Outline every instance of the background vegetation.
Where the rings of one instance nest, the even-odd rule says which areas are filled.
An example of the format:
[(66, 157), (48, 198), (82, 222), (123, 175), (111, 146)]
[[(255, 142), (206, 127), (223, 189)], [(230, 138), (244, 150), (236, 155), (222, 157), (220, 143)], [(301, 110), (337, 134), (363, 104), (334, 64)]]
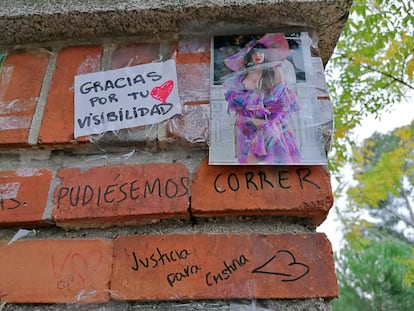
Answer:
[[(330, 159), (330, 168), (339, 184), (335, 195), (345, 197), (345, 206), (336, 206), (345, 240), (342, 248), (336, 255), (337, 272), (340, 288), (340, 298), (333, 302), (333, 310), (414, 310), (414, 138), (414, 123), (400, 127), (387, 134), (375, 133), (359, 145), (355, 141), (354, 130), (362, 125), (367, 116), (379, 117), (391, 110), (396, 103), (412, 100), (414, 92), (414, 2), (410, 0), (355, 0), (351, 10), (350, 17), (327, 69), (328, 80), (331, 96), (334, 100), (335, 130), (334, 144)], [(343, 170), (352, 168), (353, 180), (349, 181), (344, 178)], [(406, 113), (414, 115), (414, 108)], [(383, 122), (388, 122), (384, 116)]]

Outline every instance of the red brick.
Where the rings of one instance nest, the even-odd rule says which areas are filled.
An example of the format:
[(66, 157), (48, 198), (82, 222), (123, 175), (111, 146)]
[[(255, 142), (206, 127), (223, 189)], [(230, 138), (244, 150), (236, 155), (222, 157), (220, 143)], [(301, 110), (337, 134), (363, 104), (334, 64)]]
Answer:
[(46, 169), (26, 168), (28, 169), (20, 169), (13, 171), (0, 171), (0, 226), (32, 226), (47, 225), (43, 219), (43, 215), (48, 201), (48, 194), (52, 177), (52, 173)]
[(210, 57), (211, 59), (210, 50), (210, 38), (196, 38), (192, 37), (190, 38), (181, 39), (178, 43), (178, 48), (177, 52), (176, 59), (177, 64), (195, 64), (199, 63), (210, 64)]
[(262, 215), (289, 216), (310, 218), (314, 224), (319, 225), (326, 217), (333, 203), (333, 199), (329, 174), (324, 167), (320, 166), (209, 166), (206, 159), (200, 165), (194, 174), (191, 193), (192, 199), (191, 209), (194, 216), (206, 217), (217, 216)]
[(31, 121), (36, 108), (45, 72), (49, 59), (49, 55), (46, 50), (40, 49), (31, 53), (27, 52), (17, 53), (9, 55), (5, 60), (0, 76), (0, 144), (23, 145), (27, 145)]
[[(78, 46), (76, 47), (69, 47), (61, 50), (58, 56), (56, 66), (51, 83), (49, 94), (39, 135), (39, 142), (43, 144), (67, 144), (74, 141), (74, 79), (75, 75), (99, 71), (103, 48), (99, 46)], [(81, 137), (76, 140), (82, 142), (87, 141), (87, 137)]]
[(283, 299), (297, 298), (338, 297), (338, 291), (331, 246), (324, 234), (313, 233), (309, 234), (204, 234), (125, 236), (117, 238), (114, 245), (114, 261), (111, 285), (112, 298), (119, 300), (168, 300), (191, 299), (229, 299), (276, 298)]
[(177, 54), (177, 68), (178, 88), (180, 99), (183, 103), (201, 101), (203, 102), (210, 99), (210, 61), (209, 54), (203, 53), (196, 53), (192, 54)]
[(203, 53), (196, 53), (190, 54), (186, 53), (182, 54), (177, 54), (176, 59), (177, 64), (200, 64), (198, 63), (209, 64), (210, 62), (210, 51)]
[(184, 105), (182, 108), (182, 113), (167, 121), (166, 122), (166, 137), (169, 138), (179, 139), (185, 142), (194, 143), (206, 143), (209, 136), (209, 131), (210, 109), (209, 105)]
[(182, 113), (167, 121), (161, 126), (159, 126), (159, 145), (161, 149), (171, 148), (173, 146), (181, 146), (181, 144), (177, 144), (177, 140), (185, 143), (196, 144), (192, 146), (199, 147), (200, 144), (206, 144), (209, 130), (209, 122), (210, 84), (210, 56), (209, 41), (198, 38), (188, 38), (178, 42), (177, 53), (175, 57), (176, 61), (179, 97), (184, 104), (182, 108)]
[(135, 44), (121, 45), (116, 48), (112, 55), (112, 62), (111, 69), (116, 69), (124, 67), (134, 66), (152, 62), (160, 59), (160, 49), (159, 44), (143, 44)]
[(146, 165), (133, 165), (98, 167), (94, 167), (82, 172), (75, 168), (63, 169), (57, 174), (63, 181), (61, 185), (56, 188), (54, 196), (54, 205), (53, 218), (58, 226), (106, 226), (117, 223), (124, 223), (155, 219), (182, 218), (188, 218), (189, 195), (188, 185), (189, 173), (183, 164), (148, 164)]
[(210, 99), (210, 44), (209, 40), (201, 38), (187, 38), (179, 41), (178, 48), (178, 52), (176, 56), (178, 82), (180, 99), (185, 103), (195, 103), (199, 102), (204, 103)]
[(7, 246), (7, 242), (0, 242), (0, 300), (10, 303), (59, 303), (92, 302), (109, 302), (109, 282), (111, 273), (113, 248), (113, 242), (101, 239), (94, 240), (37, 240), (17, 241)]
[(200, 54), (204, 54), (208, 57), (210, 57), (210, 50), (211, 40), (210, 36), (201, 37), (197, 37), (192, 36), (185, 38), (181, 38), (178, 43), (178, 53), (182, 55), (199, 53)]

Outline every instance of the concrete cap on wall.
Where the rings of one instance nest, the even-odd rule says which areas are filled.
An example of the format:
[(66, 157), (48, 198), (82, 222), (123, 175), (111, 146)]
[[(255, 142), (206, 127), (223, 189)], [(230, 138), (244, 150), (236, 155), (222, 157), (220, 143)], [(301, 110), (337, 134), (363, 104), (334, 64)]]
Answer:
[(0, 45), (23, 44), (72, 39), (84, 39), (88, 40), (103, 37), (148, 35), (158, 37), (167, 34), (189, 34), (193, 33), (218, 34), (223, 31), (234, 34), (251, 31), (258, 31), (292, 25), (309, 27), (317, 36), (322, 59), (325, 64), (329, 60), (347, 18), (352, 0), (263, 0), (259, 1), (245, 0), (232, 1), (218, 0), (173, 0), (169, 1), (159, 0), (129, 0), (123, 1), (101, 0), (63, 0), (59, 1), (39, 0), (2, 0), (0, 6)]

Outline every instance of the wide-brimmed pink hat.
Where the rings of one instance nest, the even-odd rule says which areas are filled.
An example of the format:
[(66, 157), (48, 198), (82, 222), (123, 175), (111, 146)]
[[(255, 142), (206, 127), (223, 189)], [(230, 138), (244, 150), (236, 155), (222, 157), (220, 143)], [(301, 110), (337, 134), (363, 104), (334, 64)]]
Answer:
[(268, 62), (281, 61), (285, 60), (289, 53), (289, 46), (287, 41), (284, 35), (280, 33), (268, 33), (258, 40), (255, 39), (251, 41), (242, 49), (237, 53), (225, 59), (224, 62), (227, 67), (233, 71), (239, 71), (246, 68), (245, 63), (245, 57), (255, 45), (259, 43), (263, 44), (266, 48), (266, 59)]

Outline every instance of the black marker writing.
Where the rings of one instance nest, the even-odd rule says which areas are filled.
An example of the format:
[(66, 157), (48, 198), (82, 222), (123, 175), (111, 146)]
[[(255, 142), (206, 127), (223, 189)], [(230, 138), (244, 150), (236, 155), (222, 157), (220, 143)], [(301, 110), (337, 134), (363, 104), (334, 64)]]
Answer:
[(249, 261), (244, 255), (241, 255), (240, 257), (232, 260), (230, 264), (223, 260), (223, 264), (224, 268), (222, 268), (219, 272), (214, 274), (211, 272), (207, 272), (205, 279), (207, 286), (211, 286), (219, 284), (221, 282), (229, 279), (233, 273), (237, 272), (238, 270), (239, 269)]
[(163, 266), (170, 263), (187, 259), (191, 254), (187, 249), (178, 250), (174, 250), (162, 252), (159, 248), (156, 248), (156, 252), (152, 253), (151, 255), (140, 258), (135, 251), (132, 252), (133, 262), (131, 269), (138, 272), (140, 266), (141, 266), (147, 269), (150, 268), (154, 269), (161, 265)]
[(188, 177), (182, 177), (178, 179), (169, 178), (164, 180), (157, 178), (140, 181), (136, 179), (125, 181), (118, 181), (115, 177), (113, 183), (96, 186), (92, 186), (88, 184), (75, 186), (63, 186), (59, 187), (57, 195), (57, 209), (63, 206), (80, 207), (90, 204), (99, 207), (104, 204), (108, 204), (121, 203), (128, 200), (132, 201), (140, 199), (162, 198), (165, 197), (169, 199), (182, 197), (188, 195)]

